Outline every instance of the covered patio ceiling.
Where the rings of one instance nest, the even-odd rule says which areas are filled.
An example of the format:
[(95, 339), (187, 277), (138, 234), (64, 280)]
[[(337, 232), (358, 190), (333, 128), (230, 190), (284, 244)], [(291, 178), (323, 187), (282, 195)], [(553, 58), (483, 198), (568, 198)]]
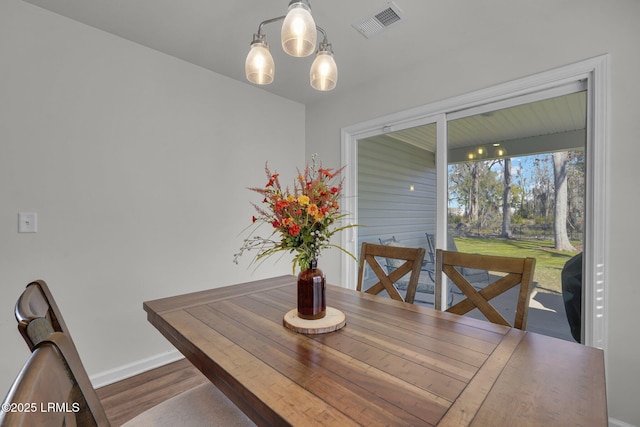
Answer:
[[(522, 156), (547, 152), (584, 149), (586, 138), (586, 91), (574, 93), (449, 121), (448, 128), (448, 163), (467, 161), (467, 152), (478, 147), (485, 147), (488, 151), (488, 155), (485, 159), (495, 158), (494, 152), (497, 144), (504, 149), (509, 157)], [(431, 124), (385, 134), (385, 137), (411, 144), (431, 152), (436, 152), (436, 124)]]

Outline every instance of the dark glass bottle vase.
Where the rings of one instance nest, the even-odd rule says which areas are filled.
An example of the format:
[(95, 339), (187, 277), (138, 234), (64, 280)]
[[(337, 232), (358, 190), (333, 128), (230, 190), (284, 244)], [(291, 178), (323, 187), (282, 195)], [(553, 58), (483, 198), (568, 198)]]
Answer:
[(298, 316), (303, 319), (313, 320), (323, 318), (326, 313), (325, 280), (325, 276), (321, 269), (317, 269), (317, 262), (314, 258), (311, 262), (310, 268), (299, 273), (297, 283), (298, 312)]

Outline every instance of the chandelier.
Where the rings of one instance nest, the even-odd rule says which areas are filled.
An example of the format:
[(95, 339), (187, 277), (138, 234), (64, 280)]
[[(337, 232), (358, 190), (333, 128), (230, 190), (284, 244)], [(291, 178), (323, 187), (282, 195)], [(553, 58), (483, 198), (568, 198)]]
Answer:
[[(337, 82), (337, 68), (333, 55), (332, 47), (327, 38), (326, 32), (320, 27), (316, 25), (311, 14), (310, 4), (308, 0), (290, 0), (287, 15), (265, 20), (259, 24), (258, 31), (254, 36), (245, 64), (246, 79), (254, 84), (265, 85), (272, 83), (274, 79), (275, 65), (266, 40), (266, 36), (262, 31), (264, 25), (284, 20), (281, 31), (281, 41), (283, 50), (288, 54), (295, 57), (307, 57), (316, 51), (316, 56), (310, 70), (310, 84), (315, 90), (326, 91), (334, 89)], [(323, 35), (323, 41), (319, 43), (317, 52), (316, 48), (318, 31)]]

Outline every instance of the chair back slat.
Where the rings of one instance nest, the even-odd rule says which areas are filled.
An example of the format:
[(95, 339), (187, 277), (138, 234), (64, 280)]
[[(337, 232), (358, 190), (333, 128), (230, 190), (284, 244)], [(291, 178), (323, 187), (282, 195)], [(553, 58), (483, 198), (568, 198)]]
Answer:
[(522, 274), (523, 270), (523, 260), (526, 258), (520, 258), (499, 256), (475, 254), (471, 254), (467, 253), (450, 251), (442, 251), (443, 255), (443, 264), (448, 265), (462, 266), (468, 268), (473, 268), (491, 271), (496, 271), (508, 273), (515, 273)]

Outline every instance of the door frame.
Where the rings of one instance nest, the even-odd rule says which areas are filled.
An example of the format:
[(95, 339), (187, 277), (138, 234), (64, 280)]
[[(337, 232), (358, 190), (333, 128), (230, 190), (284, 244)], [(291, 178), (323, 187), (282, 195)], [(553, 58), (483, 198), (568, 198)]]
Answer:
[[(555, 91), (557, 88), (585, 81), (587, 88), (587, 109), (586, 176), (583, 302), (584, 325), (583, 329), (583, 343), (589, 346), (606, 349), (608, 274), (608, 255), (609, 249), (607, 200), (609, 129), (609, 55), (604, 55), (488, 88), (341, 128), (341, 164), (348, 165), (344, 176), (342, 206), (357, 221), (357, 141), (364, 138), (432, 123), (437, 123), (437, 146), (436, 150), (437, 180), (437, 207), (436, 230), (438, 247), (446, 247), (447, 181), (447, 121), (463, 110), (480, 109), (491, 104), (502, 103), (506, 105)], [(347, 255), (343, 255), (341, 261), (342, 283), (356, 284), (357, 267)], [(357, 253), (357, 228), (351, 228), (341, 235), (341, 246), (352, 253)]]

